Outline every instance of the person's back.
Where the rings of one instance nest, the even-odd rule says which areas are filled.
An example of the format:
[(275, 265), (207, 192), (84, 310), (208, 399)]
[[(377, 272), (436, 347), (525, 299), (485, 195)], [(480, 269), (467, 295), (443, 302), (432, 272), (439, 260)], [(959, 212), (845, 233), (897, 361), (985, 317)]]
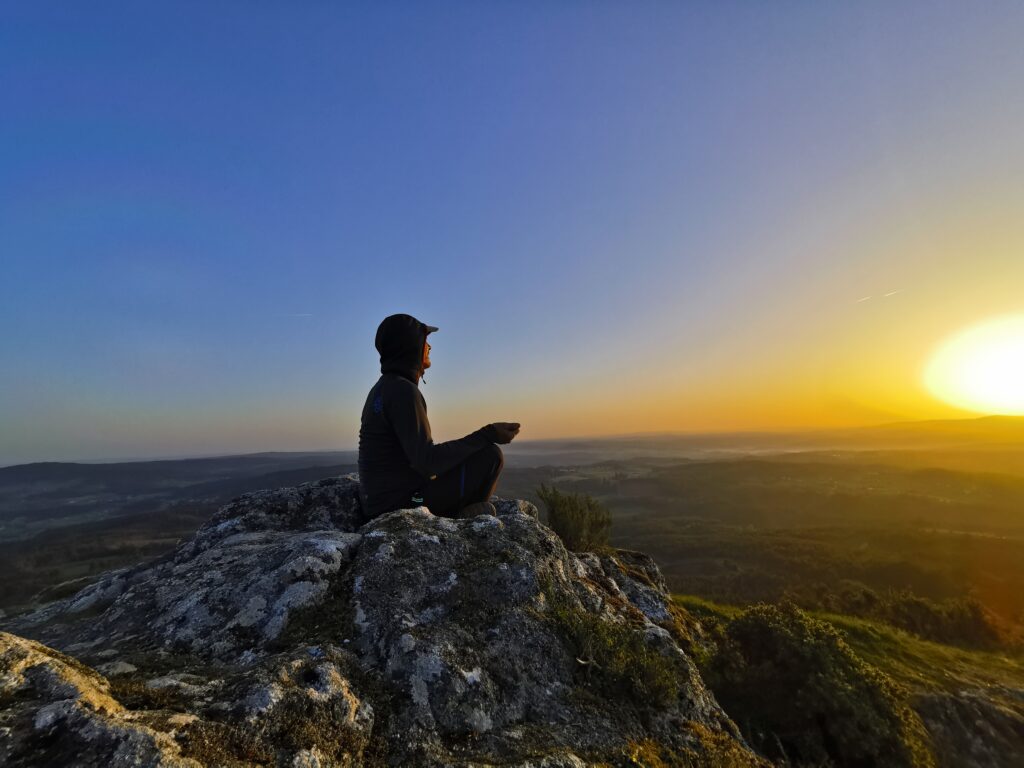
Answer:
[[(362, 412), (359, 439), (359, 465), (360, 483), (366, 517), (373, 517), (389, 510), (411, 505), (412, 496), (425, 478), (413, 468), (402, 444), (385, 411), (385, 403), (391, 404), (422, 397), (416, 384), (396, 373), (382, 374), (367, 396)], [(487, 443), (481, 440), (478, 447), (484, 447)], [(402, 389), (415, 390), (408, 393)]]
[(381, 359), (381, 376), (368, 393), (362, 412), (359, 439), (359, 474), (364, 516), (369, 519), (391, 510), (424, 504), (436, 514), (456, 516), (463, 508), (488, 501), (503, 466), (503, 456), (495, 443), (508, 443), (518, 431), (519, 424), (496, 423), (488, 425), (460, 439), (438, 444), (433, 443), (424, 399), (417, 384), (430, 363), (427, 335), (436, 330), (405, 314), (388, 316), (381, 324), (374, 340)]

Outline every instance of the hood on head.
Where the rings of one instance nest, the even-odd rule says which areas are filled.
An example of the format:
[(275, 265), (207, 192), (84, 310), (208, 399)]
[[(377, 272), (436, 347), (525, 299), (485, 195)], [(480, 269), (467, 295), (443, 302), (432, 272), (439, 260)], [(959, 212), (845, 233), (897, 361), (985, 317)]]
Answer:
[(394, 373), (405, 377), (415, 382), (424, 374), (422, 364), (424, 343), (429, 332), (436, 329), (421, 322), (408, 314), (395, 314), (384, 319), (379, 326), (376, 334), (375, 345), (380, 355), (381, 373)]

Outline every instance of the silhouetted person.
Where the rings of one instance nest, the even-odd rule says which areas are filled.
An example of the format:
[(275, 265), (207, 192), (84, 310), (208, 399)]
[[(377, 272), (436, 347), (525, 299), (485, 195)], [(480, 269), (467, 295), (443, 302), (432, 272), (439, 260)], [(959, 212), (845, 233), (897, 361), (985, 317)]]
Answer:
[(467, 517), (496, 511), (489, 501), (503, 467), (503, 454), (495, 443), (508, 444), (519, 431), (519, 423), (491, 423), (462, 438), (438, 444), (433, 442), (424, 399), (419, 389), (419, 382), (426, 368), (430, 367), (428, 334), (438, 330), (406, 314), (395, 314), (384, 319), (376, 331), (375, 346), (380, 354), (381, 376), (368, 394), (362, 413), (359, 437), (359, 458), (360, 490), (365, 518), (370, 519), (391, 510), (426, 505), (433, 514), (454, 517)]

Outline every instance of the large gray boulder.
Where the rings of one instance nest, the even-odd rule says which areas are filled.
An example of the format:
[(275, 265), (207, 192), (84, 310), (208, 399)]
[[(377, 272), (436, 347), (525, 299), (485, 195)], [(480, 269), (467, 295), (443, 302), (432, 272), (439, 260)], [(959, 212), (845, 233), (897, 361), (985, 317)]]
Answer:
[(36, 642), (0, 631), (0, 765), (101, 765), (114, 767), (142, 765), (170, 768), (201, 768), (203, 763), (182, 756), (180, 747), (171, 735), (162, 729), (155, 729), (136, 719), (110, 693), (110, 684), (103, 676), (73, 659)]
[(253, 766), (561, 766), (658, 764), (759, 765), (701, 680), (688, 654), (687, 617), (672, 605), (657, 566), (643, 554), (615, 550), (580, 554), (568, 552), (527, 501), (493, 499), (500, 514), (461, 521), (434, 516), (426, 507), (396, 511), (364, 523), (355, 475), (245, 495), (222, 508), (194, 537), (160, 560), (109, 573), (76, 595), (0, 624), (0, 666), (0, 763), (36, 766), (39, 754), (76, 754), (80, 765)]

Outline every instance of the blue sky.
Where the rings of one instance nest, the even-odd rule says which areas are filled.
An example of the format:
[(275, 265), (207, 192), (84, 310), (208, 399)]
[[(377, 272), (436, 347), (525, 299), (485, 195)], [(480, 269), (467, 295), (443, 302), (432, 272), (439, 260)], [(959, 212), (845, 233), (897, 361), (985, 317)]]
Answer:
[[(940, 414), (907, 387), (929, 341), (984, 314), (1024, 310), (1017, 290), (1024, 275), (1021, 229), (1024, 7), (1014, 3), (331, 3), (325, 2), (7, 3), (0, 6), (0, 423), (0, 462), (354, 447), (362, 401), (377, 372), (373, 333), (383, 316), (403, 310), (441, 328), (424, 388), (438, 440), (456, 437), (490, 420), (520, 420), (524, 437), (861, 422)], [(895, 290), (902, 306), (875, 311), (857, 299)], [(858, 380), (851, 370), (892, 369), (893, 386)]]

